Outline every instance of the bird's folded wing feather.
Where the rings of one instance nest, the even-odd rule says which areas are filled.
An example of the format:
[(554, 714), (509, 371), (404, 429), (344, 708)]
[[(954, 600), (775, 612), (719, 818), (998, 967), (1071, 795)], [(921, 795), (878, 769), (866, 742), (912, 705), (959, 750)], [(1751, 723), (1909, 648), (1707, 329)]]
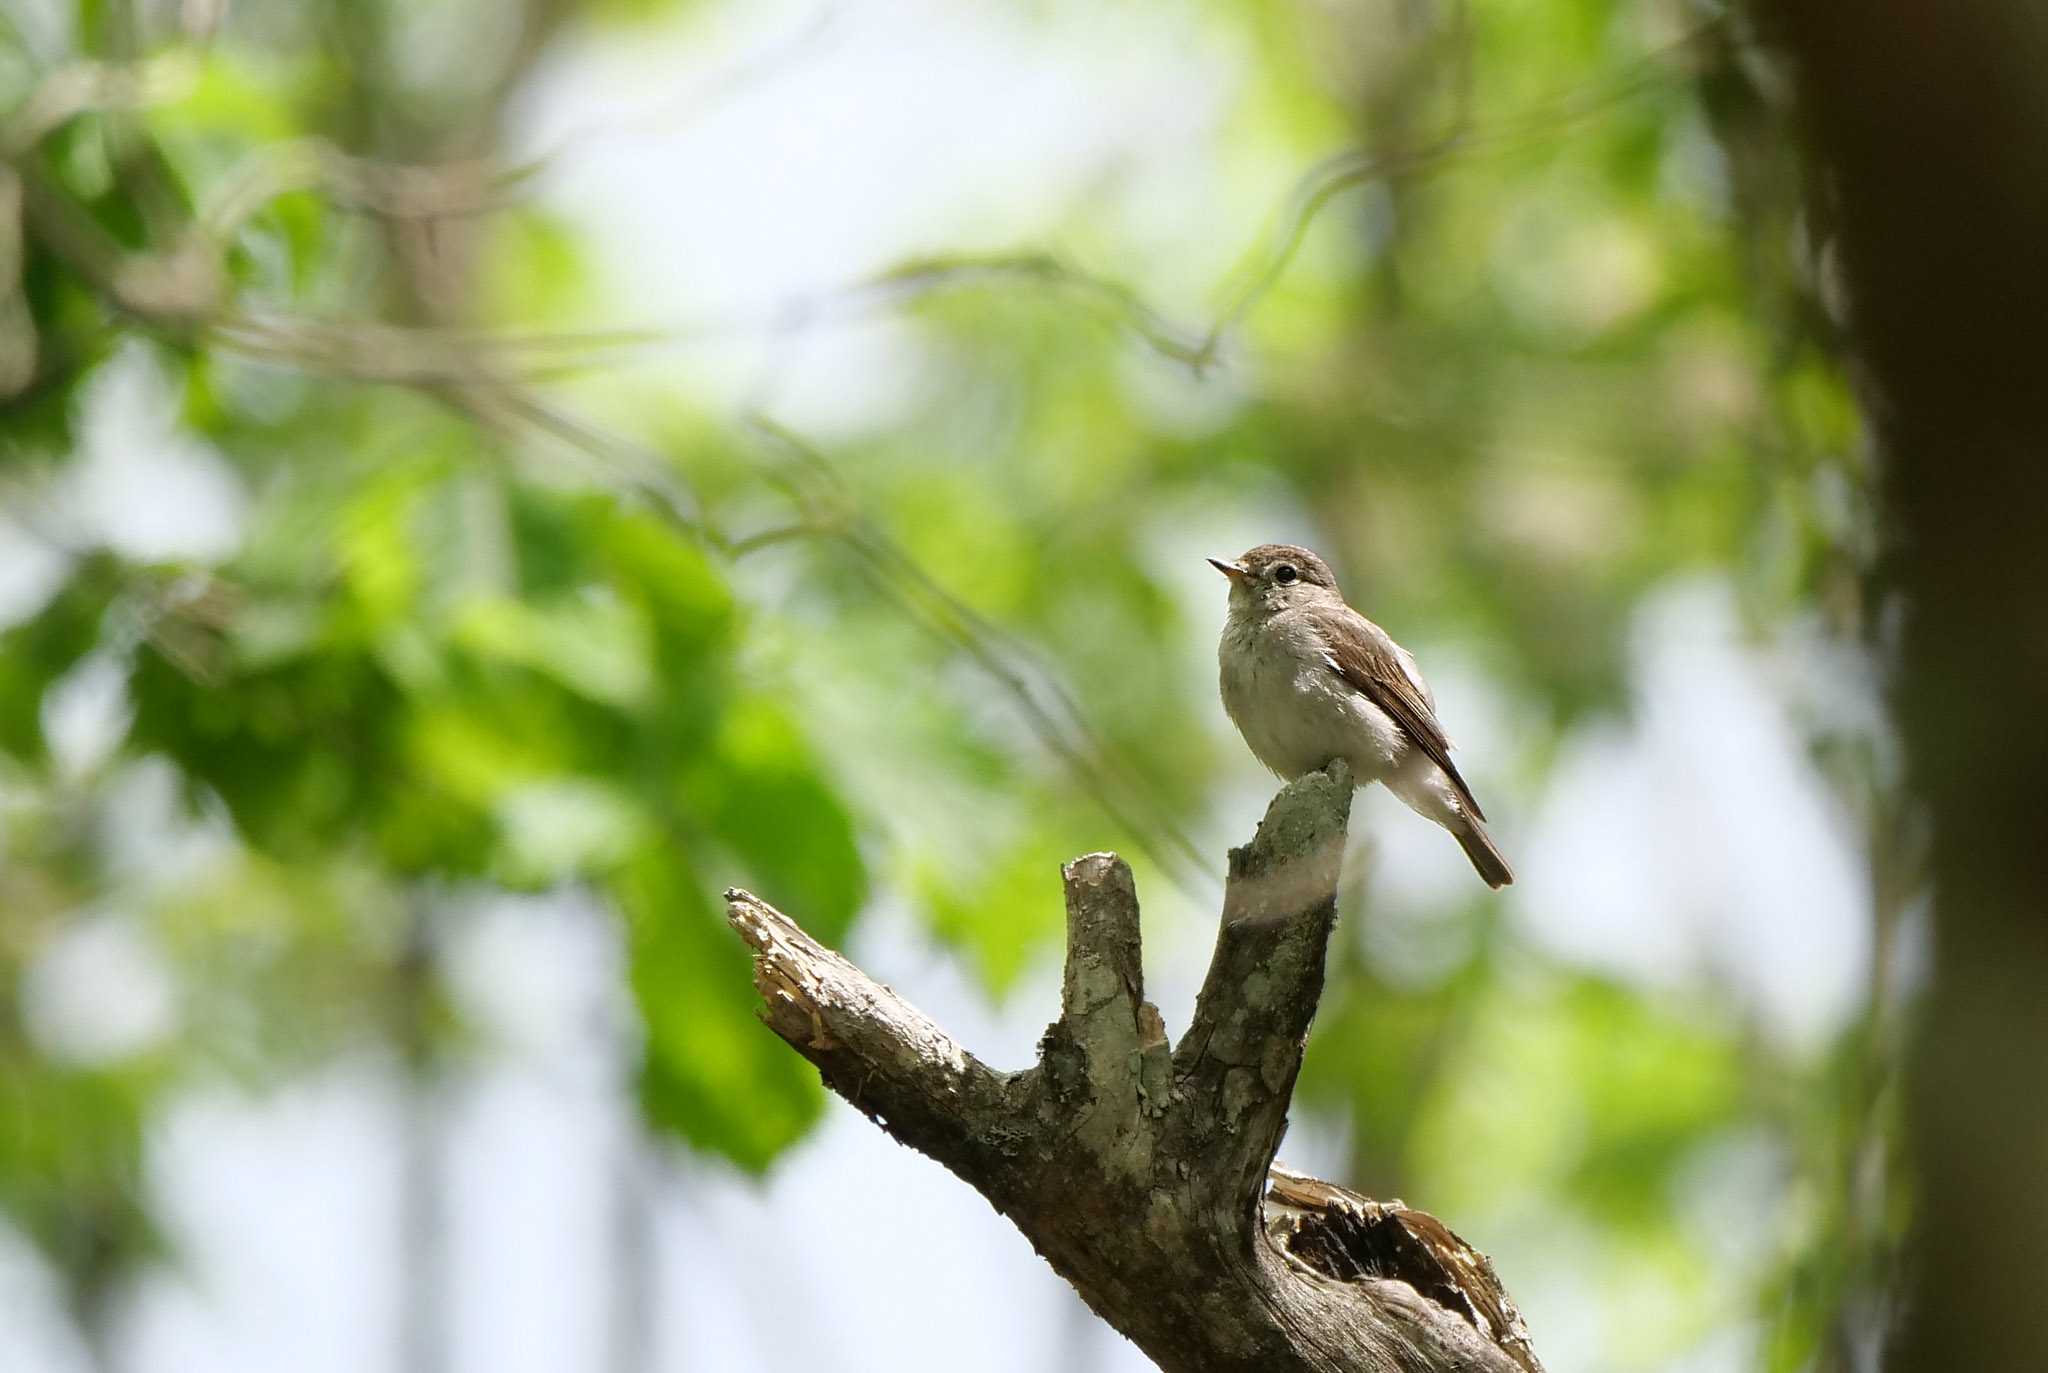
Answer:
[(1322, 633), (1331, 669), (1389, 715), (1448, 777), (1473, 816), (1482, 821), (1486, 818), (1465, 781), (1451, 761), (1449, 741), (1412, 674), (1404, 667), (1402, 650), (1378, 627), (1358, 616), (1358, 623)]

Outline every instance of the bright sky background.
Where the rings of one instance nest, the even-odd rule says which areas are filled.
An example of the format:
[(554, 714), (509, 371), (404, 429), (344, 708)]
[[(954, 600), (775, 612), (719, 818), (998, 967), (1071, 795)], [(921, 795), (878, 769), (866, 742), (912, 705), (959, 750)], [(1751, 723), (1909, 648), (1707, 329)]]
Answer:
[[(1219, 136), (1237, 74), (1228, 48), (1189, 16), (1081, 2), (1009, 6), (914, 0), (833, 8), (728, 0), (673, 34), (617, 36), (564, 53), (519, 121), (528, 148), (573, 147), (543, 193), (589, 235), (622, 323), (771, 318), (787, 302), (926, 251), (1059, 245), (1074, 194), (1105, 185), (1116, 256), (1169, 311), (1196, 320), (1258, 221), (1218, 219), (1216, 207), (1267, 204), (1299, 169)], [(981, 1198), (842, 1107), (762, 1185), (697, 1160), (637, 1152), (621, 1072), (618, 952), (602, 919), (572, 902), (527, 900), (479, 911), (452, 961), (464, 1005), (493, 1032), (493, 1057), (462, 1079), (449, 1112), (451, 1373), (549, 1373), (605, 1367), (621, 1174), (647, 1203), (649, 1333), (659, 1370), (958, 1369), (1100, 1373), (1150, 1366), (1092, 1318)], [(1636, 721), (1591, 729), (1569, 743), (1541, 805), (1500, 828), (1525, 880), (1504, 896), (1515, 921), (1557, 954), (1665, 988), (1722, 974), (1794, 1045), (1817, 1045), (1854, 1006), (1869, 954), (1861, 866), (1783, 704), (1803, 691), (1844, 690), (1797, 635), (1768, 653), (1744, 645), (1727, 590), (1693, 582), (1653, 598), (1635, 628)], [(118, 1367), (154, 1373), (372, 1373), (395, 1366), (400, 1097), (387, 1066), (361, 1060), (255, 1102), (226, 1093), (193, 1096), (157, 1132), (152, 1168), (182, 1259), (149, 1281), (120, 1340)], [(224, 464), (175, 434), (143, 363), (97, 386), (66, 516), (136, 553), (217, 552), (234, 539), (242, 501)], [(786, 421), (826, 435), (886, 424), (916, 374), (920, 342), (888, 319), (785, 337), (757, 330), (652, 361), (714, 403), (768, 404)], [(40, 1031), (88, 1055), (158, 1033), (175, 1012), (132, 929), (111, 912), (51, 954), (32, 988)], [(851, 952), (990, 1060), (1020, 1066), (1057, 1004), (1055, 969), (1037, 969), (1001, 1014), (897, 912), (872, 916)], [(1462, 1215), (1453, 1222), (1496, 1256), (1551, 1368), (1596, 1369), (1610, 1348), (1606, 1317), (1559, 1253)], [(1457, 851), (1385, 795), (1370, 795), (1359, 809), (1393, 908), (1471, 880)], [(82, 1354), (50, 1313), (48, 1278), (20, 1251), (0, 1252), (0, 1369), (84, 1373)], [(1416, 647), (1467, 757), (1514, 729), (1485, 682), (1425, 638)], [(1209, 517), (1168, 549), (1194, 624), (1221, 623), (1223, 596), (1193, 557), (1295, 532)], [(1208, 933), (1148, 928), (1148, 972), (1172, 1033), (1185, 1024)], [(84, 675), (50, 709), (67, 748), (88, 757), (121, 707)], [(0, 520), (0, 617), (20, 615), (52, 570)], [(1248, 755), (1221, 810), (1240, 840), (1271, 793)], [(1311, 1169), (1341, 1157), (1336, 1141), (1299, 1122), (1284, 1156)], [(1763, 1185), (1736, 1159), (1709, 1197), (1739, 1206)], [(1685, 1373), (1735, 1372), (1745, 1351), (1732, 1347), (1690, 1359)], [(204, 841), (160, 820), (152, 862)], [(1198, 411), (1217, 400), (1165, 391), (1159, 403)], [(170, 804), (137, 782), (138, 815)], [(1121, 58), (1137, 44), (1161, 59), (1136, 70)]]

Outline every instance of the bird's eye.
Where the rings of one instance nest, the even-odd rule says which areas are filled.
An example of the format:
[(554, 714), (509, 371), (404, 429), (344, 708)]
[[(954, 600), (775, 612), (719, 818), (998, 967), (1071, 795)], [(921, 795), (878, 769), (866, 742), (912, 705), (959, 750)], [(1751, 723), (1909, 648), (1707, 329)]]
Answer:
[(1292, 564), (1281, 564), (1275, 569), (1273, 574), (1275, 582), (1281, 585), (1291, 584), (1297, 580), (1298, 574), (1297, 570)]

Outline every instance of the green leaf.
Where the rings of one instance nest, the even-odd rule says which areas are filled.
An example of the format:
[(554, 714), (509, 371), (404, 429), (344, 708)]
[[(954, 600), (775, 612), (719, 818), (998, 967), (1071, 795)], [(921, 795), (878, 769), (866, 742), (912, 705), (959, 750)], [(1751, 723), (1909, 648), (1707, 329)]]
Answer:
[(824, 1094), (813, 1069), (755, 1018), (759, 1003), (747, 950), (714, 908), (709, 887), (673, 837), (643, 847), (613, 882), (613, 893), (626, 922), (630, 985), (645, 1033), (638, 1092), (649, 1124), (758, 1173), (806, 1132), (822, 1111)]
[(763, 897), (797, 915), (817, 938), (830, 943), (841, 938), (866, 895), (866, 874), (848, 810), (819, 771), (818, 762), (788, 712), (768, 698), (742, 697), (725, 713), (712, 748), (682, 785), (688, 808), (744, 867), (744, 881), (758, 888)]

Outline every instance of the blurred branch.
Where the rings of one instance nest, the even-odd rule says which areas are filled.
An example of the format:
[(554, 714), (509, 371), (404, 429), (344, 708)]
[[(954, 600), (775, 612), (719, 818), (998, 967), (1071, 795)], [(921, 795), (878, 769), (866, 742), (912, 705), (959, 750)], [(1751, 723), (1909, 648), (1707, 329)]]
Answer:
[(536, 431), (601, 460), (623, 479), (631, 493), (649, 502), (671, 523), (720, 552), (730, 555), (730, 546), (717, 525), (706, 516), (702, 504), (672, 461), (662, 454), (622, 438), (562, 410), (515, 386), (501, 386), (493, 393), (508, 414)]
[(1034, 734), (1178, 883), (1192, 893), (1202, 883), (1200, 854), (1171, 821), (1171, 812), (1092, 729), (1078, 704), (1048, 667), (949, 592), (873, 525), (857, 520), (828, 463), (791, 434), (761, 419), (754, 426), (793, 456), (807, 475), (785, 484), (802, 506), (815, 511), (823, 488), (835, 513), (733, 545), (716, 526), (673, 461), (550, 404), (500, 364), (508, 353), (552, 351), (557, 342), (546, 336), (496, 338), (457, 328), (407, 328), (367, 322), (331, 323), (299, 317), (206, 311), (186, 293), (141, 294), (128, 284), (143, 256), (126, 254), (52, 188), (46, 186), (39, 225), (63, 245), (65, 258), (124, 308), (156, 322), (183, 326), (197, 315), (209, 340), (250, 358), (324, 375), (404, 385), (440, 396), (493, 428), (531, 432), (596, 461), (612, 485), (647, 503), (673, 524), (727, 557), (818, 533), (835, 536), (856, 552), (879, 586), (919, 622), (971, 661), (1015, 701)]
[(774, 527), (732, 541), (729, 552), (736, 558), (760, 549), (784, 543), (814, 539), (838, 532), (827, 526), (806, 522), (797, 524)]
[(682, 477), (663, 456), (558, 409), (516, 384), (473, 377), (446, 392), (454, 402), (486, 422), (502, 427), (508, 419), (600, 461), (628, 493), (641, 498), (666, 519), (729, 559), (777, 543), (820, 537), (833, 539), (852, 552), (875, 585), (913, 620), (970, 663), (1015, 704), (1028, 728), (1078, 783), (1181, 889), (1191, 896), (1214, 883), (1200, 853), (1175, 822), (1173, 805), (1098, 732), (1054, 668), (1038, 654), (967, 605), (927, 572), (901, 545), (858, 511), (857, 503), (827, 458), (795, 435), (760, 416), (749, 424), (786, 456), (778, 477), (806, 519), (735, 543), (708, 517)]
[[(1295, 183), (1274, 213), (1274, 223), (1248, 250), (1224, 290), (1224, 304), (1204, 328), (1176, 323), (1130, 284), (1090, 271), (1047, 249), (990, 254), (939, 254), (909, 259), (853, 284), (786, 302), (759, 319), (616, 330), (587, 337), (591, 350), (634, 349), (697, 343), (745, 332), (790, 332), (901, 306), (934, 291), (997, 282), (1054, 288), (1108, 313), (1155, 352), (1201, 376), (1218, 360), (1225, 337), (1245, 320), (1286, 274), (1314, 222), (1339, 195), (1372, 182), (1437, 169), (1462, 156), (1517, 150), (1561, 133), (1645, 91), (1690, 77), (1702, 44), (1729, 24), (1726, 16), (1705, 20), (1603, 82), (1561, 94), (1497, 122), (1475, 125), (1467, 99), (1461, 99), (1450, 127), (1419, 146), (1347, 150), (1313, 166)], [(558, 340), (564, 351), (573, 348), (576, 335)], [(1673, 67), (1674, 57), (1690, 58), (1688, 65)]]
[[(731, 557), (802, 538), (825, 536), (849, 549), (881, 591), (1010, 697), (1037, 738), (1174, 879), (1192, 892), (1207, 864), (1171, 819), (1175, 808), (1149, 781), (1122, 762), (1041, 658), (966, 605), (858, 511), (826, 461), (795, 436), (761, 419), (753, 427), (793, 461), (781, 469), (801, 518), (735, 542), (716, 527), (674, 461), (551, 404), (532, 382), (606, 351), (676, 340), (674, 331), (509, 334), (450, 323), (446, 310), (425, 309), (428, 322), (330, 321), (224, 304), (224, 244), (277, 195), (305, 188), (398, 224), (429, 225), (490, 211), (541, 163), (502, 172), (483, 154), (415, 165), (349, 155), (322, 138), (262, 148), (215, 189), (191, 229), (164, 253), (128, 253), (55, 188), (39, 179), (25, 183), (27, 213), (36, 231), (121, 308), (153, 323), (201, 330), (209, 341), (250, 358), (324, 375), (409, 386), (439, 396), (495, 429), (540, 437), (596, 462), (608, 481), (713, 549)], [(1292, 192), (1275, 228), (1253, 253), (1221, 312), (1204, 331), (1178, 328), (1132, 288), (1042, 251), (990, 256), (944, 255), (913, 259), (852, 287), (785, 307), (784, 326), (895, 305), (929, 291), (977, 281), (1025, 282), (1068, 292), (1118, 317), (1155, 351), (1200, 373), (1215, 361), (1226, 333), (1244, 320), (1284, 274), (1317, 216), (1341, 192), (1366, 182), (1438, 166), (1456, 155), (1545, 135), (1667, 76), (1665, 57), (1719, 21), (1710, 21), (1617, 79), (1538, 106), (1517, 119), (1475, 130), (1462, 104), (1453, 131), (1419, 148), (1347, 153), (1313, 168)], [(557, 0), (531, 0), (506, 70), (489, 88), (499, 102), (566, 13)], [(417, 237), (397, 235), (393, 255), (418, 281), (419, 298), (454, 299)], [(108, 99), (133, 94), (118, 84), (75, 82), (63, 91), (91, 90)], [(66, 104), (53, 94), (31, 104), (53, 110)]]
[[(1462, 103), (1450, 129), (1418, 147), (1348, 150), (1313, 166), (1290, 188), (1268, 229), (1232, 273), (1223, 305), (1205, 327), (1174, 322), (1129, 284), (1088, 270), (1047, 249), (991, 254), (938, 254), (906, 260), (853, 284), (790, 300), (760, 316), (670, 325), (519, 335), (481, 329), (460, 331), (295, 321), (306, 333), (357, 331), (359, 347), (328, 352), (328, 364), (367, 379), (404, 380), (423, 371), (446, 371), (462, 365), (447, 354), (466, 349), (505, 355), (499, 361), (528, 381), (594, 367), (627, 352), (702, 344), (754, 332), (789, 333), (901, 307), (936, 291), (994, 283), (1038, 286), (1063, 292), (1111, 316), (1157, 354), (1202, 375), (1218, 361), (1225, 337), (1244, 322), (1285, 275), (1318, 217), (1343, 193), (1375, 181), (1433, 170), (1461, 156), (1513, 150), (1555, 135), (1651, 88), (1689, 75), (1670, 65), (1728, 22), (1707, 20), (1606, 81), (1538, 103), (1515, 116), (1478, 127)], [(316, 139), (259, 150), (210, 201), (200, 223), (222, 241), (272, 198), (291, 190), (319, 189), (348, 205), (396, 218), (430, 219), (486, 213), (512, 203), (512, 192), (546, 168), (545, 158), (500, 171), (483, 159), (414, 168), (348, 156)]]
[(259, 147), (211, 193), (198, 218), (204, 231), (224, 245), (256, 214), (281, 195), (316, 189), (338, 204), (397, 219), (437, 219), (491, 213), (518, 202), (513, 192), (530, 178), (532, 168), (500, 168), (492, 158), (471, 158), (430, 165), (407, 165), (350, 155), (324, 138), (307, 138)]
[(228, 351), (313, 374), (359, 381), (423, 386), (482, 380), (496, 371), (490, 350), (466, 348), (441, 331), (392, 326), (372, 321), (333, 322), (287, 316), (226, 313), (209, 322), (212, 339)]
[(13, 169), (19, 180), (25, 220), (35, 238), (95, 287), (119, 309), (154, 324), (180, 332), (209, 323), (221, 307), (226, 282), (225, 269), (217, 254), (198, 236), (186, 234), (159, 251), (130, 251), (117, 242), (39, 168), (24, 162)]
[(361, 381), (422, 385), (493, 378), (527, 383), (562, 369), (550, 360), (558, 352), (585, 348), (608, 335), (518, 334), (457, 326), (406, 326), (371, 320), (329, 320), (287, 313), (230, 310), (219, 313), (207, 322), (214, 340), (232, 351), (315, 374)]
[(1158, 353), (1199, 373), (1214, 360), (1215, 341), (1173, 324), (1128, 284), (1087, 272), (1049, 251), (1038, 250), (1006, 255), (942, 255), (910, 259), (848, 289), (789, 307), (791, 317), (826, 317), (835, 312), (864, 313), (876, 306), (891, 306), (938, 289), (996, 281), (1042, 285), (1066, 291), (1121, 318), (1123, 324)]
[(973, 664), (1017, 705), (1032, 733), (1189, 896), (1214, 883), (1203, 856), (1172, 819), (1174, 807), (1148, 780), (1121, 760), (1118, 750), (1100, 735), (1058, 675), (1035, 651), (957, 598), (873, 522), (860, 515), (832, 464), (803, 438), (758, 414), (748, 421), (753, 429), (788, 457), (780, 479), (807, 517), (804, 523), (775, 530), (771, 543), (809, 536), (833, 538), (853, 553), (873, 582), (929, 632)]
[(1482, 127), (1473, 124), (1468, 85), (1460, 85), (1457, 112), (1450, 126), (1436, 138), (1414, 148), (1360, 149), (1338, 154), (1312, 168), (1297, 183), (1282, 206), (1278, 222), (1234, 274), (1239, 282), (1195, 350), (1204, 362), (1214, 357), (1223, 335), (1241, 323), (1284, 276), (1317, 218), (1339, 194), (1376, 181), (1411, 175), (1441, 166), (1461, 155), (1514, 149), (1555, 135), (1646, 90), (1691, 75), (1690, 70), (1671, 70), (1670, 58), (1692, 52), (1704, 39), (1728, 23), (1725, 15), (1706, 20), (1638, 61), (1616, 77), (1539, 103), (1517, 115)]
[(727, 68), (665, 100), (655, 109), (627, 118), (570, 130), (547, 151), (512, 169), (521, 176), (539, 173), (566, 161), (570, 155), (591, 144), (676, 130), (700, 117), (723, 102), (759, 86), (790, 68), (800, 58), (809, 56), (832, 34), (839, 13), (835, 5), (824, 5), (787, 33)]
[[(508, 165), (493, 156), (466, 157), (438, 163), (406, 164), (351, 154), (324, 137), (298, 139), (257, 148), (213, 190), (198, 218), (208, 233), (224, 243), (275, 198), (298, 191), (319, 191), (341, 205), (393, 218), (422, 220), (488, 214), (520, 202), (523, 191), (580, 145), (622, 132), (613, 127), (595, 127), (573, 132), (545, 154)], [(782, 43), (668, 102), (660, 110), (633, 123), (669, 126), (762, 79), (797, 56), (829, 30), (832, 10), (824, 9)], [(500, 102), (540, 54), (546, 40), (567, 18), (570, 5), (544, 0), (521, 21), (520, 37), (493, 89), (491, 102)], [(585, 346), (606, 346), (635, 338), (638, 334), (595, 332), (578, 340)]]
[[(1352, 150), (1315, 165), (1290, 190), (1271, 229), (1249, 250), (1220, 311), (1204, 329), (1177, 325), (1128, 284), (1084, 269), (1045, 249), (992, 255), (935, 255), (902, 262), (850, 286), (789, 302), (759, 321), (515, 335), (500, 331), (324, 321), (280, 315), (217, 319), (226, 342), (289, 353), (293, 362), (367, 380), (411, 382), (456, 380), (482, 351), (528, 379), (597, 364), (604, 353), (710, 340), (749, 330), (786, 331), (899, 306), (936, 290), (1001, 281), (1052, 287), (1108, 311), (1158, 354), (1201, 374), (1217, 360), (1223, 340), (1281, 280), (1317, 217), (1341, 193), (1373, 181), (1435, 168), (1462, 154), (1515, 147), (1555, 133), (1673, 76), (1668, 62), (1727, 22), (1708, 20), (1609, 81), (1555, 98), (1498, 123), (1476, 128), (1463, 101), (1451, 129), (1421, 147)], [(126, 260), (97, 227), (53, 204), (45, 186), (41, 211), (68, 258), (111, 286), (126, 307), (145, 314), (203, 315), (219, 297), (222, 267), (201, 261), (200, 240), (223, 248), (249, 219), (282, 194), (315, 189), (338, 204), (394, 219), (428, 221), (487, 214), (513, 203), (515, 192), (548, 166), (548, 157), (506, 168), (483, 156), (413, 166), (346, 153), (327, 139), (306, 138), (259, 148), (208, 194), (197, 218), (198, 235), (175, 252)], [(136, 108), (177, 96), (197, 70), (188, 57), (174, 55), (134, 64), (77, 63), (51, 74), (0, 127), (0, 157), (13, 159), (79, 112)], [(823, 11), (787, 44), (699, 93), (698, 100), (734, 87), (798, 53), (828, 27), (830, 11)], [(536, 0), (536, 9), (499, 92), (537, 55), (539, 39), (562, 22), (561, 5)]]
[(47, 75), (0, 125), (0, 160), (15, 160), (39, 144), (46, 136), (81, 114), (133, 110), (174, 100), (186, 93), (198, 75), (198, 65), (188, 54), (174, 53), (134, 63), (82, 61), (63, 66)]
[(492, 357), (443, 344), (427, 332), (372, 325), (323, 325), (301, 320), (243, 317), (222, 318), (213, 325), (212, 338), (225, 348), (251, 358), (316, 374), (408, 386), (439, 397), (495, 431), (515, 430), (543, 437), (595, 462), (610, 486), (655, 508), (670, 524), (720, 552), (731, 553), (730, 545), (679, 468), (668, 457), (556, 406), (493, 365)]
[(900, 1141), (931, 1156), (988, 1198), (1102, 1317), (1169, 1373), (1449, 1373), (1541, 1373), (1524, 1327), (1487, 1259), (1433, 1218), (1396, 1203), (1378, 1203), (1273, 1163), (1322, 982), (1353, 782), (1342, 764), (1292, 783), (1276, 797), (1250, 846), (1233, 851), (1217, 950), (1187, 1037), (1173, 1050), (1158, 1009), (1144, 998), (1139, 911), (1130, 869), (1112, 853), (1090, 854), (1065, 865), (1067, 945), (1059, 1016), (1043, 1036), (1036, 1065), (1008, 1075), (985, 1066), (929, 1019), (749, 892), (727, 891), (728, 920), (752, 949), (766, 1024), (821, 1071), (826, 1084)]
[(23, 288), (24, 250), (24, 210), (22, 182), (12, 169), (0, 163), (0, 402), (18, 395), (32, 383), (37, 370), (38, 346), (34, 320)]

